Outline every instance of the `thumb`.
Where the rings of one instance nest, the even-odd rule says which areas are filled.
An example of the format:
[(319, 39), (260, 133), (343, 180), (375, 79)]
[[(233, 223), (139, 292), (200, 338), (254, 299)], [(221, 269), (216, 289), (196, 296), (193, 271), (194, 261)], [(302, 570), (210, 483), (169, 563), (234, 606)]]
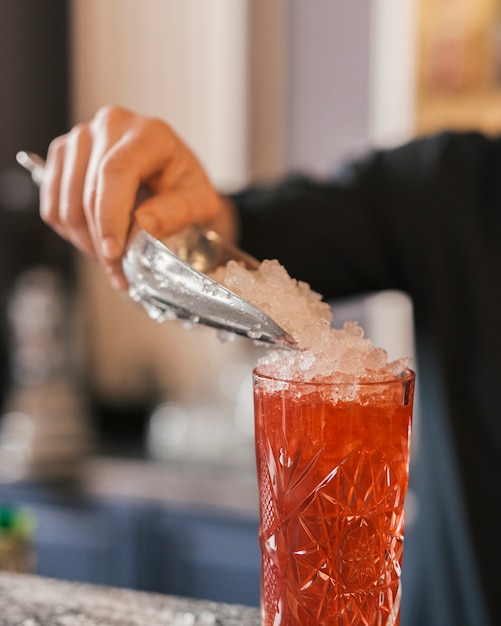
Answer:
[(150, 197), (141, 203), (135, 211), (135, 220), (139, 225), (152, 235), (158, 238), (170, 235), (190, 225), (203, 225), (214, 219), (220, 210), (220, 200), (218, 195), (209, 188), (202, 191), (195, 189), (182, 188), (173, 190), (168, 190)]

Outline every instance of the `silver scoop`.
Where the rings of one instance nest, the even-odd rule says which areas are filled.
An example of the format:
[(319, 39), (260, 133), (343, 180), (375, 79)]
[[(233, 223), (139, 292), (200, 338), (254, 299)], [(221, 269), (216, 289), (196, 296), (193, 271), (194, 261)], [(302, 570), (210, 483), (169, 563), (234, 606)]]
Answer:
[[(260, 265), (257, 260), (222, 239), (215, 231), (194, 227), (189, 227), (161, 241), (134, 223), (128, 239), (123, 261), (124, 271), (129, 282), (129, 296), (143, 306), (151, 318), (161, 322), (165, 320), (178, 318), (192, 324), (201, 324), (215, 328), (223, 332), (245, 336), (259, 343), (272, 344), (282, 348), (295, 348), (295, 343), (291, 336), (260, 310), (243, 298), (211, 278), (208, 274), (232, 259), (244, 264), (248, 269), (255, 269)], [(34, 181), (40, 185), (44, 171), (44, 160), (36, 154), (22, 151), (17, 154), (17, 161), (30, 172)]]

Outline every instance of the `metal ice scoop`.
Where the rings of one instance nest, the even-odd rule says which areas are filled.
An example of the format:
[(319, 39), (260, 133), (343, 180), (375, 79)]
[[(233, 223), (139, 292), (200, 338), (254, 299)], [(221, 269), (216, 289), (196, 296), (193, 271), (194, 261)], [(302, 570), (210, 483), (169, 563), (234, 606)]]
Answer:
[[(162, 240), (157, 239), (134, 223), (129, 237), (123, 261), (124, 271), (129, 282), (129, 294), (132, 299), (140, 303), (152, 318), (160, 322), (169, 319), (179, 318), (193, 324), (203, 324), (226, 332), (249, 337), (255, 341), (274, 345), (284, 348), (295, 348), (295, 343), (289, 334), (264, 313), (249, 302), (211, 278), (208, 274), (233, 258), (249, 269), (255, 269), (260, 265), (257, 260), (225, 241), (214, 231), (191, 227)], [(38, 155), (27, 152), (18, 152), (17, 159), (20, 164), (31, 172), (34, 181), (39, 184), (43, 178), (44, 162)]]

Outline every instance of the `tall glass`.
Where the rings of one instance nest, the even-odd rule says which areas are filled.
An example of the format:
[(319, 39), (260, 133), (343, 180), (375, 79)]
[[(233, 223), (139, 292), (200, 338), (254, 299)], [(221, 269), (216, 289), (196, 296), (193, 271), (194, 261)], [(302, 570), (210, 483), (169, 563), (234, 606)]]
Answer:
[(264, 375), (257, 369), (253, 375), (257, 466), (260, 497), (260, 542), (262, 554), (261, 604), (263, 626), (283, 626), (360, 625), (381, 626), (398, 625), (401, 593), (400, 579), (404, 536), (404, 500), (408, 483), (410, 436), (415, 373), (407, 371), (403, 376), (382, 382), (353, 385), (304, 383), (277, 379)]

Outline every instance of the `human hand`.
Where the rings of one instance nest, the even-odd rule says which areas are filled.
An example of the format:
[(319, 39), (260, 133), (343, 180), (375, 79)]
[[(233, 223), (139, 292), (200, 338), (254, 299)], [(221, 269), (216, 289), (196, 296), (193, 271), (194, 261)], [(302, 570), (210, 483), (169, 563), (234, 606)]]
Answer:
[[(118, 107), (104, 107), (98, 111), (92, 121), (78, 124), (66, 134), (53, 140), (48, 149), (45, 172), (40, 191), (40, 211), (42, 219), (57, 232), (84, 253), (100, 260), (113, 286), (118, 289), (125, 289), (128, 285), (122, 269), (122, 258), (132, 220), (136, 220), (145, 230), (157, 237), (166, 236), (190, 224), (204, 225), (220, 217), (225, 211), (225, 203), (213, 187), (197, 158), (166, 123), (158, 119), (140, 115)], [(146, 190), (145, 198), (139, 199), (139, 190)]]

